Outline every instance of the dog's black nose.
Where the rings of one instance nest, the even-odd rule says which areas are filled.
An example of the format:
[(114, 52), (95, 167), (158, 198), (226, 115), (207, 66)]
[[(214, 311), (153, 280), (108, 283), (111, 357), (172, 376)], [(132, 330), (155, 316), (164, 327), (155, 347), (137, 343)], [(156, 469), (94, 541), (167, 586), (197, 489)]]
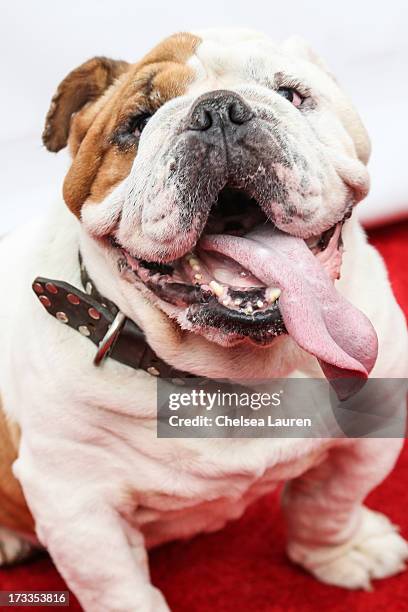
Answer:
[(218, 127), (231, 128), (242, 125), (250, 121), (253, 117), (253, 113), (242, 97), (233, 92), (225, 90), (218, 90), (204, 94), (198, 98), (191, 109), (188, 124), (188, 129), (204, 132)]

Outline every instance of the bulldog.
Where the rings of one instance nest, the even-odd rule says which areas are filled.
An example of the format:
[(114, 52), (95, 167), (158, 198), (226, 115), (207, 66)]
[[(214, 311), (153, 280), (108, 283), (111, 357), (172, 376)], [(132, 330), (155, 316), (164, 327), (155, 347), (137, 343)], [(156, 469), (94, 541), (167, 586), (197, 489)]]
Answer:
[(367, 438), (181, 439), (156, 437), (156, 377), (175, 373), (210, 378), (260, 379), (328, 376), (340, 394), (349, 395), (341, 380), (363, 382), (368, 377), (407, 377), (408, 349), (406, 321), (394, 298), (381, 257), (368, 243), (352, 209), (368, 192), (369, 139), (357, 113), (323, 62), (297, 37), (276, 45), (263, 35), (243, 30), (215, 30), (172, 35), (135, 64), (98, 57), (87, 61), (64, 78), (51, 103), (43, 136), (45, 146), (54, 153), (68, 145), (73, 160), (64, 181), (62, 202), (0, 242), (2, 280), (0, 382), (2, 409), (0, 424), (0, 564), (12, 563), (40, 545), (46, 549), (86, 612), (161, 612), (169, 609), (162, 594), (150, 583), (146, 549), (167, 541), (219, 529), (229, 520), (240, 516), (254, 499), (286, 481), (283, 505), (288, 524), (288, 555), (323, 582), (351, 589), (370, 589), (370, 582), (402, 571), (408, 547), (388, 518), (363, 506), (364, 497), (392, 471), (403, 440)]

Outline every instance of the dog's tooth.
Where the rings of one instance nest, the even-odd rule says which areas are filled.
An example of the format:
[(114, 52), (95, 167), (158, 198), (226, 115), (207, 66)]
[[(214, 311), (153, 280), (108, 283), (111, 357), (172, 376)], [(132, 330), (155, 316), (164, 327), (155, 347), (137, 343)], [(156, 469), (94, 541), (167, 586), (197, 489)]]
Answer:
[(192, 266), (193, 271), (198, 272), (201, 270), (200, 266), (196, 264)]
[(224, 306), (228, 306), (229, 305), (231, 300), (230, 299), (229, 297), (226, 297), (222, 302)]
[(258, 300), (256, 303), (256, 305), (258, 308), (262, 308), (264, 305), (263, 301), (262, 300)]
[(215, 295), (219, 296), (223, 295), (224, 291), (223, 287), (217, 281), (213, 280), (209, 282), (209, 285), (210, 287), (215, 294)]
[(199, 266), (199, 260), (192, 256), (188, 258), (188, 261), (191, 267), (194, 269), (194, 266)]
[(194, 279), (198, 281), (201, 280), (202, 280), (202, 275), (198, 273), (197, 272), (194, 276)]
[(281, 294), (281, 290), (278, 288), (269, 288), (266, 293), (266, 298), (269, 303), (273, 303), (279, 298)]
[(245, 313), (248, 314), (252, 314), (253, 312), (253, 307), (249, 304), (248, 304), (245, 309)]
[(242, 299), (238, 298), (237, 297), (234, 301), (234, 303), (236, 306), (240, 306), (242, 302)]

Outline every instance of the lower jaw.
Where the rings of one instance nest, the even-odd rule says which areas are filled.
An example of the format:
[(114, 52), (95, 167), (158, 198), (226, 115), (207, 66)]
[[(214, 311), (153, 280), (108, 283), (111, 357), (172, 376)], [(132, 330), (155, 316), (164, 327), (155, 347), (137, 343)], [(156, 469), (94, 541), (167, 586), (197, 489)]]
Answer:
[(250, 345), (260, 347), (269, 347), (278, 337), (287, 333), (278, 307), (276, 309), (273, 321), (267, 321), (267, 327), (258, 327), (254, 317), (246, 317), (246, 321), (240, 325), (231, 320), (229, 312), (218, 312), (214, 317), (214, 311), (201, 306), (191, 306), (183, 310), (160, 300), (154, 300), (157, 306), (170, 318), (176, 321), (179, 327), (184, 330), (201, 336), (212, 342), (224, 347), (231, 347), (239, 345)]
[(192, 330), (211, 330), (209, 335), (213, 338), (219, 338), (219, 342), (236, 344), (245, 342), (262, 346), (269, 346), (277, 336), (287, 333), (277, 302), (265, 311), (249, 315), (231, 310), (215, 301), (206, 305), (198, 306), (190, 306), (185, 316), (192, 326)]

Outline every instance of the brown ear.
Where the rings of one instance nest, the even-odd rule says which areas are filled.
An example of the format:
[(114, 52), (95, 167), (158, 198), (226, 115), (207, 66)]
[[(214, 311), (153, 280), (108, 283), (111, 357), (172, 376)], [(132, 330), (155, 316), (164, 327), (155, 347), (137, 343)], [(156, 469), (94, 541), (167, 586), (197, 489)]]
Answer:
[(67, 143), (72, 115), (77, 112), (88, 102), (96, 99), (124, 72), (128, 69), (129, 65), (127, 62), (100, 57), (96, 57), (89, 60), (68, 74), (60, 84), (53, 98), (48, 112), (42, 137), (44, 144), (49, 151), (56, 152), (65, 147)]

